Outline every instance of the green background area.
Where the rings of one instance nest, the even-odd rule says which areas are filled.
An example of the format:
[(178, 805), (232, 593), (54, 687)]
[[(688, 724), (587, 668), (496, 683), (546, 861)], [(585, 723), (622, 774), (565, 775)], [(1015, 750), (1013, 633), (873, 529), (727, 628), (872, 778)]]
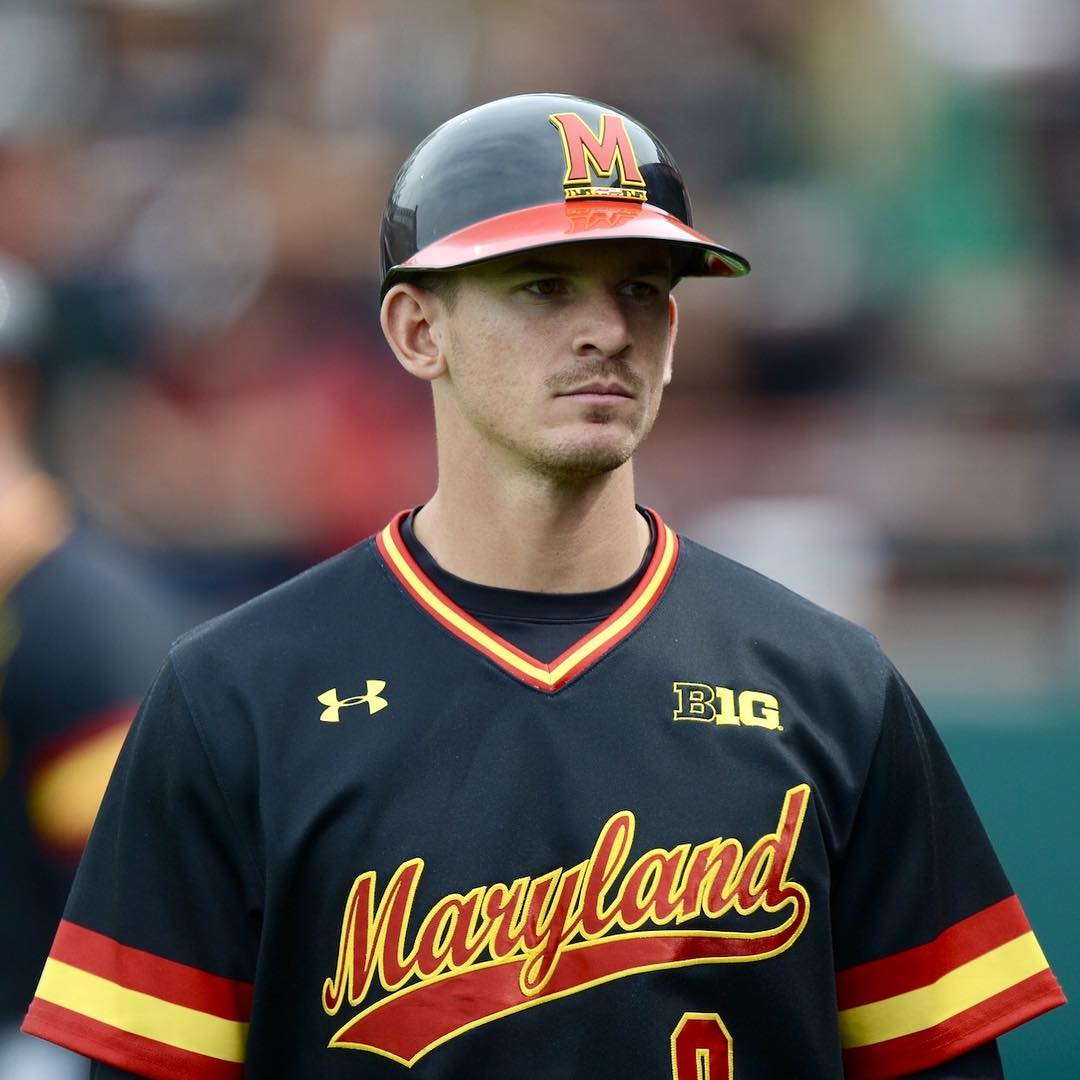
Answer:
[[(1080, 699), (1064, 697), (1038, 703), (999, 701), (985, 703), (929, 701), (938, 727), (952, 754), (1044, 950), (1067, 995), (1073, 1003), (1080, 992), (1080, 852), (1077, 825), (1080, 820)], [(1000, 1043), (1008, 1080), (1073, 1080), (1080, 1077), (1080, 1023), (1074, 1003), (1037, 1019), (1002, 1038)], [(1042, 717), (1040, 721), (1022, 722), (1022, 717)]]

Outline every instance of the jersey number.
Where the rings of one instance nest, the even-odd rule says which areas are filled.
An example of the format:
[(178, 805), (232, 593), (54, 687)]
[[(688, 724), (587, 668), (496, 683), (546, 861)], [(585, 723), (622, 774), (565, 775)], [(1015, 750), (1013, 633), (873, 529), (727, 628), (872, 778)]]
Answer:
[(714, 1013), (684, 1013), (671, 1036), (671, 1047), (673, 1080), (733, 1080), (733, 1053), (731, 1037), (719, 1016)]

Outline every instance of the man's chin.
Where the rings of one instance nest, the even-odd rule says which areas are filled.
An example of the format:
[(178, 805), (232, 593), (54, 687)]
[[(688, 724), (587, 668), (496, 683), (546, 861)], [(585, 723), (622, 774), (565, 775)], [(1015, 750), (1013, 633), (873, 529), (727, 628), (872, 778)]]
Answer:
[(613, 472), (629, 461), (638, 443), (625, 432), (623, 438), (615, 437), (615, 432), (604, 432), (601, 438), (599, 431), (596, 436), (570, 440), (555, 445), (536, 455), (535, 460), (539, 471), (552, 476), (583, 480)]

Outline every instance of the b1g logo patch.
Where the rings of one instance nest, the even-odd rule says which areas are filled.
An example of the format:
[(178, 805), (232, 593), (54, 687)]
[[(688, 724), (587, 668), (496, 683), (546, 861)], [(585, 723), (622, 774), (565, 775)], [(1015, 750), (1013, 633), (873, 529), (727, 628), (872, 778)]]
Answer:
[(774, 695), (759, 690), (747, 689), (737, 692), (731, 688), (695, 682), (673, 682), (675, 701), (673, 720), (757, 727), (779, 731), (783, 730), (780, 718), (780, 703)]
[[(601, 114), (599, 133), (594, 133), (588, 124), (577, 113), (550, 114), (549, 119), (561, 136), (565, 156), (564, 197), (568, 200), (583, 198), (607, 198), (630, 199), (640, 202), (647, 200), (646, 186), (623, 117), (611, 114)], [(597, 185), (594, 178), (602, 176), (613, 180), (618, 172), (618, 186)]]

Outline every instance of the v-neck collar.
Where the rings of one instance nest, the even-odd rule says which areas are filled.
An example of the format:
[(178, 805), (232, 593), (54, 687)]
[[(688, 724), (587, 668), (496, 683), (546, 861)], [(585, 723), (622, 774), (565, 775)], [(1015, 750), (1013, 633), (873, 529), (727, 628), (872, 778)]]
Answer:
[(679, 545), (677, 536), (652, 509), (645, 508), (654, 525), (656, 540), (653, 555), (634, 591), (610, 616), (549, 663), (542, 662), (488, 629), (451, 600), (425, 573), (409, 552), (402, 538), (401, 524), (410, 511), (402, 511), (375, 537), (378, 550), (390, 570), (420, 608), (454, 635), (498, 665), (511, 676), (539, 690), (553, 693), (579, 676), (626, 637), (646, 618), (665, 590), (677, 560)]

